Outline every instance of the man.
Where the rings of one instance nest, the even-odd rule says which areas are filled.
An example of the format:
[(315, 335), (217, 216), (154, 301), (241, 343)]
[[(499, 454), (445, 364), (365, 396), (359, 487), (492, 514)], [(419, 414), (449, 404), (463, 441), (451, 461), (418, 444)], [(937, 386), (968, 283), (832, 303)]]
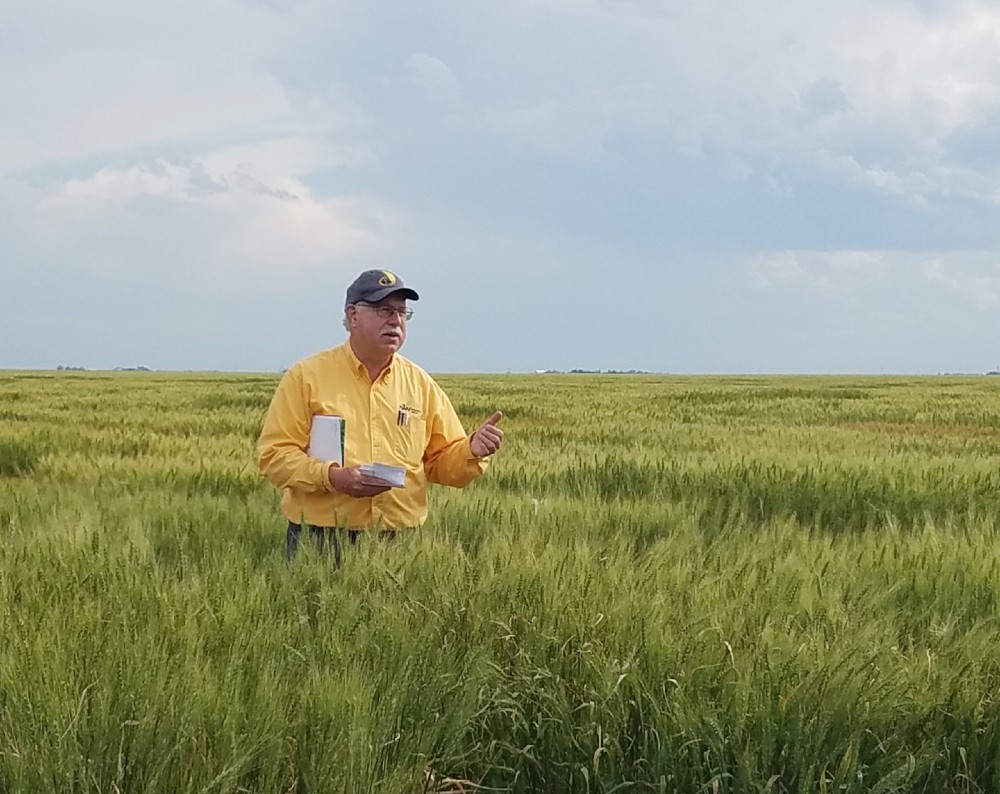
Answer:
[[(283, 491), (282, 512), (287, 519), (286, 562), (295, 556), (303, 523), (308, 525), (319, 547), (330, 529), (336, 564), (341, 563), (337, 529), (346, 529), (353, 544), (362, 530), (374, 529), (390, 537), (397, 531), (422, 525), (427, 515), (426, 487), (428, 482), (463, 487), (487, 470), (488, 458), (500, 448), (504, 432), (497, 426), (503, 414), (496, 412), (470, 435), (466, 434), (446, 394), (425, 371), (398, 353), (406, 338), (407, 322), (413, 314), (406, 302), (420, 297), (390, 270), (369, 270), (361, 274), (347, 289), (344, 322), (350, 337), (347, 342), (299, 361), (283, 374), (268, 410), (258, 444), (259, 467), (266, 478)], [(343, 464), (307, 455), (314, 416), (339, 416), (344, 428)], [(385, 480), (362, 473), (361, 464), (384, 463), (405, 468), (404, 487), (392, 487)]]

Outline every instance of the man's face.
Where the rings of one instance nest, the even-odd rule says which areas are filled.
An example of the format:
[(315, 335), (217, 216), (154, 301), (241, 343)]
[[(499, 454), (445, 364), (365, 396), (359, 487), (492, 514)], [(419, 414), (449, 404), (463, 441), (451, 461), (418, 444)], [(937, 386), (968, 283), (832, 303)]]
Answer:
[(348, 308), (351, 335), (359, 342), (371, 350), (389, 354), (398, 351), (403, 345), (406, 335), (406, 315), (407, 310), (406, 299), (400, 296), (390, 295), (377, 303), (358, 303)]

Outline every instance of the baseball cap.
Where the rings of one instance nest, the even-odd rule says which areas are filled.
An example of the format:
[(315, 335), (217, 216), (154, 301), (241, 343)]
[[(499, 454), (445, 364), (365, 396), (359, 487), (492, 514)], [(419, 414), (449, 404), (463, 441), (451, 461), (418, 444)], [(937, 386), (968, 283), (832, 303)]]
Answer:
[(405, 285), (399, 276), (388, 270), (369, 270), (360, 274), (347, 289), (345, 306), (360, 302), (375, 303), (394, 293), (403, 293), (404, 297), (414, 300), (420, 299), (418, 293)]

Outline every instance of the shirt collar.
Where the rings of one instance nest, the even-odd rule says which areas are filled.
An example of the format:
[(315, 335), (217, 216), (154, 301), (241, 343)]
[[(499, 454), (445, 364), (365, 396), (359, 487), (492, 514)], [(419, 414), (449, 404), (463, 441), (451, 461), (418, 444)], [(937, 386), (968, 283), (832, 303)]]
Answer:
[[(365, 382), (370, 382), (367, 369), (354, 352), (349, 340), (343, 344), (352, 367), (357, 374), (363, 378)], [(387, 379), (391, 373), (395, 362), (396, 355), (394, 352), (389, 363), (380, 376), (380, 380)]]

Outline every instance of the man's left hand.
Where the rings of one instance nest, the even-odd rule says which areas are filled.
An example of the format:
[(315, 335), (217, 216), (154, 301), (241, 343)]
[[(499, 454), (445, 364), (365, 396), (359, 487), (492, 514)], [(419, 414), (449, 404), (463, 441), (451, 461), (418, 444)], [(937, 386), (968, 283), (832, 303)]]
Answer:
[(493, 455), (500, 447), (505, 433), (497, 426), (503, 416), (502, 412), (497, 411), (473, 433), (470, 439), (470, 448), (473, 455), (477, 457), (487, 457)]

